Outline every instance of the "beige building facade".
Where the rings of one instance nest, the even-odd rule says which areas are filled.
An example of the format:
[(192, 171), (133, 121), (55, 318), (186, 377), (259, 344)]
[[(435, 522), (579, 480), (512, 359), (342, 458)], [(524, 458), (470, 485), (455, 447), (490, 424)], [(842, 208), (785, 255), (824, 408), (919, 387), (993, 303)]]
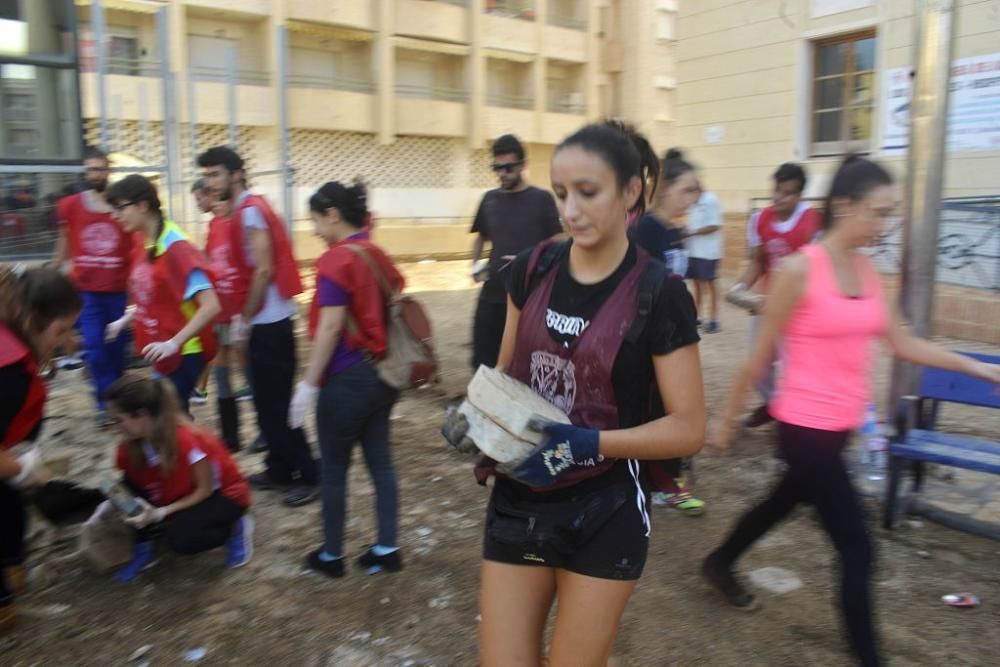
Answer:
[[(108, 61), (106, 108), (112, 150), (137, 163), (157, 164), (166, 159), (167, 146), (160, 140), (164, 109), (158, 74), (160, 56), (155, 11), (169, 6), (167, 57), (174, 82), (174, 114), (182, 129), (178, 156), (191, 178), (194, 153), (212, 144), (231, 142), (230, 119), (235, 119), (237, 144), (257, 172), (273, 171), (279, 164), (279, 27), (287, 29), (286, 72), (290, 161), (294, 171), (294, 216), (304, 244), (309, 236), (305, 199), (326, 180), (364, 177), (372, 186), (381, 239), (399, 256), (456, 255), (469, 251), (468, 225), (483, 191), (495, 185), (488, 145), (500, 134), (515, 133), (528, 147), (530, 180), (548, 186), (548, 165), (554, 145), (585, 122), (609, 115), (625, 117), (640, 125), (657, 143), (665, 143), (672, 130), (675, 80), (672, 62), (678, 2), (663, 0), (248, 0), (238, 3), (215, 0), (103, 0)], [(93, 66), (93, 2), (78, 0), (81, 29), (83, 111), (92, 141), (100, 138), (97, 76)], [(255, 178), (254, 186), (277, 199), (280, 189), (277, 175)]]

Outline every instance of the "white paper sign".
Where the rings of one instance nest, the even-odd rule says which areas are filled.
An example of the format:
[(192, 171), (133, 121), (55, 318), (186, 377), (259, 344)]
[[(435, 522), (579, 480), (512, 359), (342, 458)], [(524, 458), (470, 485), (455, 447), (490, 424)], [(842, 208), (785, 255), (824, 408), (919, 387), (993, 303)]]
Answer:
[(724, 128), (721, 126), (709, 126), (704, 129), (704, 139), (706, 144), (716, 144), (721, 142), (724, 136)]
[(810, 7), (810, 18), (816, 18), (854, 10), (869, 7), (874, 4), (874, 0), (811, 0)]
[[(1000, 52), (988, 55), (960, 59), (953, 61), (951, 76), (951, 93), (947, 144), (949, 152), (964, 152), (1000, 150)], [(882, 151), (899, 153), (909, 145), (910, 105), (912, 93), (912, 82), (909, 75), (910, 67), (888, 69), (885, 77), (881, 119), (882, 123)]]

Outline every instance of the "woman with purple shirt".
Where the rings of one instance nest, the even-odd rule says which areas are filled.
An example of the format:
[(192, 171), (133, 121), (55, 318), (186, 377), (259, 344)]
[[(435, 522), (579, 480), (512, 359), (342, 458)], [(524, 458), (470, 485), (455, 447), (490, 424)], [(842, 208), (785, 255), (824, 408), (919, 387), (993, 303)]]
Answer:
[(343, 577), (343, 537), (345, 521), (347, 472), (354, 443), (360, 442), (375, 488), (379, 540), (358, 558), (358, 564), (370, 573), (401, 570), (402, 563), (397, 545), (398, 503), (398, 484), (391, 457), (389, 433), (390, 413), (399, 393), (380, 380), (373, 364), (384, 356), (386, 348), (385, 300), (379, 283), (382, 277), (394, 289), (402, 289), (403, 279), (384, 252), (370, 241), (364, 229), (367, 211), (364, 186), (347, 187), (337, 182), (328, 182), (312, 196), (309, 203), (317, 235), (329, 243), (329, 248), (316, 262), (316, 289), (310, 311), (309, 330), (313, 343), (306, 372), (296, 388), (289, 411), (289, 424), (293, 429), (303, 426), (308, 410), (316, 405), (316, 420), (321, 452), (321, 491), (324, 527), (324, 544), (308, 555), (308, 567), (331, 577)]

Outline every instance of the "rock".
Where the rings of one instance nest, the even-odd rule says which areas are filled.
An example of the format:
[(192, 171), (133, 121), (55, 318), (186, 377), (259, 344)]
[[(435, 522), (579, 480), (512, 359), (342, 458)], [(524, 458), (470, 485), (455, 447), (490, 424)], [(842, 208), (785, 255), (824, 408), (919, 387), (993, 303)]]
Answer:
[(777, 594), (786, 594), (802, 587), (802, 581), (794, 572), (782, 568), (774, 567), (766, 567), (748, 572), (748, 579), (756, 586)]
[(146, 656), (152, 649), (152, 645), (143, 645), (134, 651), (128, 659), (130, 662), (139, 660)]
[(917, 552), (917, 556), (923, 559), (930, 559), (932, 554), (928, 551), (924, 550), (920, 550), (918, 551)]
[(199, 647), (188, 651), (183, 654), (184, 661), (192, 663), (201, 661), (207, 655), (207, 651), (204, 647)]
[(924, 523), (919, 520), (908, 520), (907, 525), (911, 528), (916, 528), (918, 529), (923, 527)]

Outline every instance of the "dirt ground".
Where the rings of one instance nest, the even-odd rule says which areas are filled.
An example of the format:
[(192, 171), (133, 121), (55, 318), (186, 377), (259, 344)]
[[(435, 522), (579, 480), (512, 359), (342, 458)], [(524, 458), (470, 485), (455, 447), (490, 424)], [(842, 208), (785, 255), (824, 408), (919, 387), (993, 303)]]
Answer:
[[(467, 666), (476, 664), (477, 594), (480, 540), (487, 492), (472, 481), (472, 461), (451, 451), (437, 433), (444, 406), (467, 385), (470, 323), (476, 293), (465, 274), (465, 262), (405, 266), (412, 287), (432, 313), (443, 369), (441, 386), (406, 394), (393, 415), (394, 452), (401, 485), (401, 545), (406, 567), (400, 574), (367, 577), (357, 569), (338, 581), (304, 571), (302, 558), (321, 541), (319, 502), (300, 509), (285, 508), (275, 494), (255, 493), (256, 556), (247, 567), (227, 572), (220, 551), (189, 558), (169, 557), (125, 587), (87, 570), (73, 554), (73, 530), (38, 534), (30, 561), (37, 586), (19, 605), (21, 624), (12, 637), (0, 640), (0, 665), (184, 665), (184, 652), (204, 648), (202, 665), (387, 666), (415, 665)], [(770, 566), (793, 571), (804, 585), (783, 595), (757, 590), (763, 608), (750, 615), (731, 610), (696, 575), (701, 558), (720, 541), (736, 517), (767, 490), (775, 469), (769, 428), (745, 434), (729, 456), (697, 458), (698, 492), (709, 504), (706, 515), (693, 519), (656, 507), (648, 564), (621, 626), (614, 654), (626, 665), (850, 665), (836, 610), (833, 551), (808, 510), (803, 509), (750, 552), (741, 565), (744, 572)], [(886, 654), (894, 665), (996, 665), (1000, 651), (1000, 544), (927, 523), (907, 524), (890, 534), (876, 527), (877, 501), (867, 502), (880, 561), (876, 577), (877, 615)], [(63, 444), (73, 450), (72, 477), (92, 485), (111, 470), (112, 437), (93, 428), (92, 408), (83, 371), (62, 373), (53, 383), (50, 409)], [(726, 307), (722, 333), (706, 337), (701, 347), (709, 412), (717, 410), (732, 373), (745, 352), (745, 315)], [(359, 455), (351, 471), (347, 555), (358, 555), (374, 538), (372, 490)], [(945, 413), (947, 423), (1000, 438), (1000, 420), (955, 409)], [(955, 610), (940, 603), (942, 593), (974, 591), (984, 602), (977, 610)], [(251, 473), (261, 465), (261, 455), (239, 454), (241, 468)], [(250, 404), (243, 403), (244, 440), (255, 436)], [(214, 425), (214, 406), (195, 407), (197, 420)], [(145, 646), (144, 656), (130, 663), (130, 656)], [(887, 377), (883, 358), (878, 377)]]

